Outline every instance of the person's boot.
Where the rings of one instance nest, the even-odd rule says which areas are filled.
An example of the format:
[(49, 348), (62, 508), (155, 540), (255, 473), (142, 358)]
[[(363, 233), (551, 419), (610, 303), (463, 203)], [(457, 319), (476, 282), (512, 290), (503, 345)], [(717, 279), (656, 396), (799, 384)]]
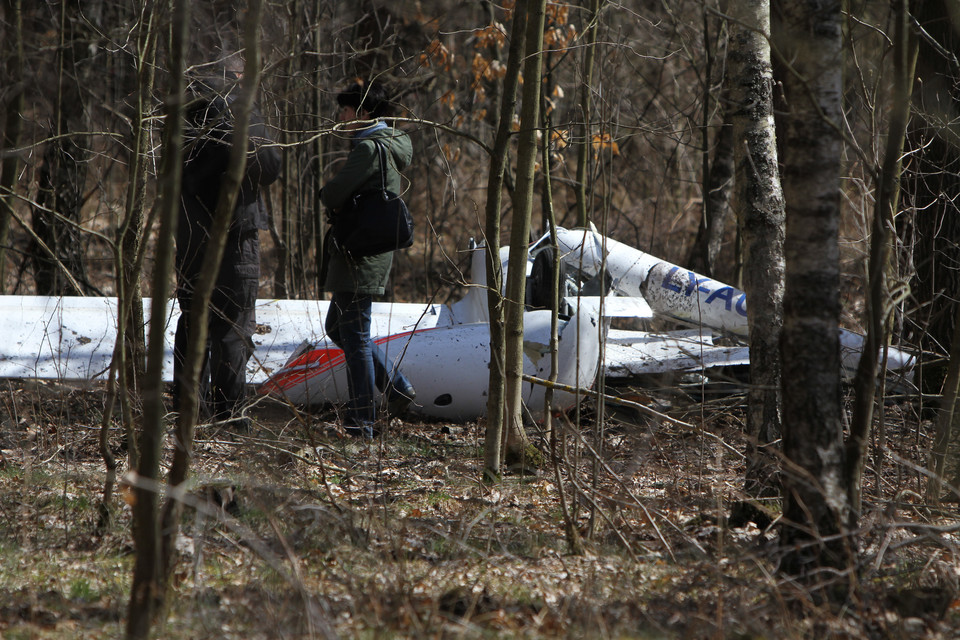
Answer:
[(407, 386), (401, 389), (393, 387), (388, 395), (386, 410), (389, 417), (394, 417), (401, 415), (413, 402), (416, 396), (416, 392), (412, 386)]
[(351, 437), (363, 440), (373, 440), (378, 433), (373, 429), (372, 425), (366, 424), (359, 424), (345, 423), (343, 427), (346, 434)]

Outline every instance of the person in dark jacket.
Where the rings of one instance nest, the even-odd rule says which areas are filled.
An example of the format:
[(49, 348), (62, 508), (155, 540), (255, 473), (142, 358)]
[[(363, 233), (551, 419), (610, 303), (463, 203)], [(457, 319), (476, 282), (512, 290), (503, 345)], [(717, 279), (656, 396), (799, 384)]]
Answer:
[[(211, 299), (205, 357), (198, 392), (203, 412), (218, 421), (238, 416), (246, 390), (246, 365), (253, 352), (252, 336), (256, 326), (255, 311), (260, 271), (259, 231), (267, 228), (267, 215), (262, 196), (263, 189), (278, 178), (282, 158), (270, 137), (260, 114), (254, 109), (250, 117), (248, 151), (244, 175), (237, 198), (223, 258)], [(174, 349), (174, 409), (179, 410), (183, 364), (190, 332), (194, 289), (199, 278), (224, 175), (228, 167), (232, 144), (233, 126), (232, 107), (240, 74), (235, 69), (224, 72), (227, 80), (219, 90), (211, 90), (209, 81), (188, 108), (180, 210), (176, 242), (177, 296), (181, 313), (177, 326)]]
[[(370, 336), (372, 296), (384, 294), (392, 263), (392, 252), (367, 257), (355, 258), (340, 251), (335, 243), (328, 243), (328, 261), (324, 287), (332, 296), (325, 324), (327, 336), (345, 352), (350, 400), (343, 426), (349, 435), (372, 439), (377, 413), (373, 387), (383, 390), (389, 414), (399, 413), (411, 403), (415, 396), (414, 388), (400, 370), (391, 363)], [(343, 167), (321, 190), (321, 202), (335, 216), (341, 213), (355, 194), (365, 191), (381, 191), (379, 157), (374, 138), (386, 147), (386, 181), (388, 190), (398, 193), (402, 191), (399, 170), (408, 166), (412, 158), (412, 144), (408, 135), (387, 125), (379, 119), (387, 114), (390, 105), (386, 88), (376, 83), (364, 84), (356, 83), (338, 95), (339, 121), (352, 138), (353, 147)]]

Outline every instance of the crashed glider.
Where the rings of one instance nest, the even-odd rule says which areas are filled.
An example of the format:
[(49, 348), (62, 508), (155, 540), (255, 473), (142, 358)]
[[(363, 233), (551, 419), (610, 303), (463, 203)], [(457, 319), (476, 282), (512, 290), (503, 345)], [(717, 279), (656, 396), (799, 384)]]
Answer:
[[(589, 388), (598, 374), (611, 379), (627, 379), (651, 373), (695, 371), (748, 363), (746, 297), (742, 291), (647, 254), (589, 229), (557, 229), (558, 246), (555, 253), (546, 235), (530, 247), (528, 288), (535, 295), (525, 316), (524, 373), (541, 378), (549, 377), (549, 312), (534, 308), (545, 306), (536, 275), (559, 259), (562, 269), (562, 315), (559, 332), (559, 382), (578, 387)], [(489, 336), (482, 248), (473, 247), (471, 282), (464, 297), (452, 304), (374, 303), (371, 334), (412, 380), (418, 392), (416, 410), (426, 416), (448, 419), (473, 419), (485, 413), (489, 354)], [(115, 339), (118, 313), (115, 298), (0, 296), (0, 377), (69, 380), (103, 380), (108, 375)], [(262, 391), (308, 407), (339, 402), (346, 399), (345, 368), (340, 351), (326, 341), (322, 324), (329, 304), (325, 301), (258, 300), (254, 356), (248, 362), (248, 380)], [(691, 328), (671, 331), (610, 330), (608, 321), (614, 317), (673, 319)], [(174, 300), (166, 306), (164, 380), (172, 380), (172, 344), (179, 311)], [(844, 372), (848, 375), (854, 371), (864, 339), (855, 333), (840, 331)], [(913, 360), (910, 354), (890, 348), (887, 355), (888, 369), (909, 373)], [(543, 387), (525, 382), (523, 396), (533, 414), (543, 409)], [(556, 397), (557, 408), (569, 407), (577, 398), (560, 392)], [(145, 318), (150, 318), (150, 299), (144, 300)], [(500, 260), (506, 268), (509, 250), (503, 250)]]

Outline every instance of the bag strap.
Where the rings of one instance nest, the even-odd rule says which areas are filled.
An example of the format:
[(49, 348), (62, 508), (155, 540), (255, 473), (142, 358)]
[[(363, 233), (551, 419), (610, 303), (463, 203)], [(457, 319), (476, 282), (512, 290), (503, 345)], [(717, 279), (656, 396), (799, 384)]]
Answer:
[(377, 150), (381, 182), (381, 189), (384, 199), (388, 198), (387, 194), (386, 177), (386, 152), (384, 144), (378, 139), (374, 138), (373, 141)]

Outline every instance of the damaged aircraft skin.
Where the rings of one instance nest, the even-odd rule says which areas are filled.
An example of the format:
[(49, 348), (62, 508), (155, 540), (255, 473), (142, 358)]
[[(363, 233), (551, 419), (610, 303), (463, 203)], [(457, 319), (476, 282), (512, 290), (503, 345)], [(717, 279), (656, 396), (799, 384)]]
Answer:
[[(579, 265), (585, 276), (595, 276), (603, 268), (609, 276), (611, 289), (619, 295), (641, 297), (648, 303), (656, 317), (670, 318), (699, 329), (706, 344), (712, 344), (710, 337), (713, 332), (745, 342), (748, 337), (746, 294), (739, 289), (662, 260), (589, 229), (561, 229), (557, 231), (559, 250), (565, 265)], [(843, 374), (849, 378), (855, 373), (864, 339), (860, 334), (839, 328)], [(908, 376), (915, 362), (915, 356), (902, 350), (890, 347), (886, 353), (888, 370)], [(748, 351), (728, 351), (729, 360), (714, 364), (735, 364), (748, 362)], [(631, 369), (633, 375), (652, 371)], [(706, 356), (703, 366), (711, 366), (710, 357)], [(607, 338), (608, 342), (617, 334), (612, 332)]]
[[(528, 266), (528, 310), (524, 315), (524, 374), (545, 379), (550, 376), (550, 311), (544, 276), (558, 254), (562, 278), (558, 383), (589, 389), (599, 373), (614, 380), (667, 372), (698, 372), (717, 366), (748, 364), (746, 298), (742, 291), (647, 254), (589, 229), (557, 229), (558, 247), (555, 253), (546, 235), (530, 247)], [(471, 282), (463, 298), (452, 304), (374, 303), (371, 334), (417, 388), (417, 401), (411, 410), (424, 416), (450, 420), (472, 420), (485, 415), (489, 358), (489, 336), (483, 247), (472, 247)], [(0, 331), (5, 338), (0, 345), (0, 377), (81, 380), (106, 379), (116, 336), (116, 299), (22, 296), (0, 296)], [(248, 379), (261, 392), (310, 408), (347, 400), (345, 366), (342, 352), (326, 340), (323, 329), (327, 301), (258, 300), (258, 323), (254, 354), (248, 365)], [(610, 329), (612, 317), (667, 321), (687, 326), (678, 330), (645, 331)], [(850, 376), (855, 369), (863, 338), (841, 329), (844, 373)], [(179, 311), (174, 300), (167, 303), (165, 381), (172, 379), (172, 343)], [(524, 382), (523, 395), (528, 410), (535, 418), (543, 412), (544, 387)], [(913, 360), (906, 352), (888, 349), (888, 369), (909, 375)], [(555, 410), (572, 407), (577, 397), (560, 391), (554, 397)], [(506, 270), (508, 249), (499, 256)], [(144, 300), (147, 319), (151, 301)], [(717, 337), (728, 344), (714, 344)]]

